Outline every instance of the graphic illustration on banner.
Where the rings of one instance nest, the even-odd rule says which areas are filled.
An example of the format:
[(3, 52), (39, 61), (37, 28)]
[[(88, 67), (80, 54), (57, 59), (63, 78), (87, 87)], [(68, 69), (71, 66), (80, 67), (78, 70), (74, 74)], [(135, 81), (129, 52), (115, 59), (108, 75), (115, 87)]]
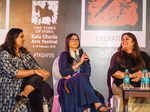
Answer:
[(39, 48), (38, 49), (39, 52), (35, 52), (34, 55), (36, 57), (42, 57), (42, 58), (46, 57), (50, 58), (54, 58), (56, 56), (54, 56), (55, 54), (49, 51), (51, 49), (52, 52), (52, 49), (56, 48), (56, 47), (58, 43), (58, 36), (56, 34), (56, 28), (58, 16), (58, 8), (59, 2), (57, 1), (45, 1), (41, 0), (43, 1), (32, 1), (32, 22), (33, 26), (32, 41), (32, 47), (35, 49)]
[(44, 24), (50, 25), (53, 24), (57, 24), (57, 13), (58, 5), (58, 1), (33, 1), (33, 6), (32, 19), (32, 23), (37, 25)]
[(142, 20), (141, 17), (142, 8), (138, 8), (142, 6), (142, 3), (137, 3), (133, 1), (127, 2), (129, 1), (123, 0), (97, 0), (95, 1), (89, 1), (88, 4), (88, 26), (110, 26), (108, 27), (114, 26), (118, 27), (119, 26), (125, 26), (127, 25), (133, 27), (141, 20)]
[[(146, 0), (82, 0), (82, 15), (81, 33), (82, 37), (81, 40), (81, 44), (84, 46), (93, 46), (98, 47), (96, 46), (109, 47), (117, 47), (120, 42), (120, 38), (122, 33), (126, 32), (130, 32), (134, 33), (137, 37), (140, 44), (140, 46), (145, 47), (145, 42), (146, 24)], [(85, 39), (90, 41), (82, 41), (82, 39), (86, 40)]]

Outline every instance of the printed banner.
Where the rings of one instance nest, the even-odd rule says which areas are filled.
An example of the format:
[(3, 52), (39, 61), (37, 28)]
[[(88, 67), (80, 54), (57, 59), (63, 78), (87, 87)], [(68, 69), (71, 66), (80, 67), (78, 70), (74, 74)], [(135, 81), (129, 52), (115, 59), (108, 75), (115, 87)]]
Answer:
[(120, 43), (121, 38), (120, 40), (122, 34), (125, 32), (131, 32), (135, 34), (141, 47), (145, 47), (147, 45), (145, 44), (146, 38), (146, 0), (82, 0), (82, 4), (81, 23), (81, 44), (82, 46), (93, 47), (118, 47)]
[(34, 57), (39, 58), (53, 58), (55, 57), (55, 53), (52, 52), (56, 47), (58, 43), (58, 36), (56, 34), (56, 29), (57, 24), (58, 14), (59, 1), (49, 1), (45, 0), (37, 1), (33, 0), (32, 3), (32, 18), (33, 30), (31, 38), (32, 38), (31, 42), (32, 46), (33, 49), (37, 51), (35, 52), (34, 53)]

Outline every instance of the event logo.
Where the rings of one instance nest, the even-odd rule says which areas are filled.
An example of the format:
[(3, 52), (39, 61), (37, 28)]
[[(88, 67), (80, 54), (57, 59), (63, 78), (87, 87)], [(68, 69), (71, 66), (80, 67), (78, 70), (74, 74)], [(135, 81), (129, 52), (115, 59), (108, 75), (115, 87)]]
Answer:
[(32, 23), (35, 24), (39, 25), (40, 24), (45, 24), (49, 25), (53, 24), (57, 24), (57, 18), (58, 12), (57, 14), (58, 10), (57, 12), (58, 8), (58, 1), (33, 1), (32, 4), (32, 9), (33, 7), (32, 14)]
[(32, 40), (31, 39), (32, 48), (37, 50), (34, 53), (34, 57), (43, 58), (53, 58), (55, 57), (55, 53), (52, 51), (57, 47), (58, 43), (58, 37), (56, 33), (57, 27), (58, 11), (59, 1), (57, 0), (50, 1), (44, 0), (37, 0), (39, 1), (33, 0), (32, 3), (32, 17), (33, 31), (31, 36)]

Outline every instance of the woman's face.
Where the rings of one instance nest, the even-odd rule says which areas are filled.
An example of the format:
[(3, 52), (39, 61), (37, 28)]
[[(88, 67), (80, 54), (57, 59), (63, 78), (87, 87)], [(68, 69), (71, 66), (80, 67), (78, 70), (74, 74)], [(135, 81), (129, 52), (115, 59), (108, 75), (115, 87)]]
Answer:
[(122, 38), (121, 43), (122, 49), (133, 49), (134, 45), (134, 40), (133, 42), (132, 38), (127, 35), (124, 35)]
[(70, 48), (74, 50), (78, 49), (79, 47), (79, 38), (75, 35), (74, 35), (70, 38), (69, 43), (69, 48)]
[(23, 47), (24, 43), (24, 36), (23, 32), (21, 32), (16, 39), (16, 48), (20, 48)]

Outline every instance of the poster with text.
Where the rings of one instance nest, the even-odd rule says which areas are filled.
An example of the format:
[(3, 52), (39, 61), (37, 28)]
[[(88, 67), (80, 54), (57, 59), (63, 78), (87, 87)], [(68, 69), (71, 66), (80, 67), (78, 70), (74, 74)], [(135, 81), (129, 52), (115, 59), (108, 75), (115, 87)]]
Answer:
[(47, 59), (47, 58), (51, 59), (55, 58), (55, 53), (53, 52), (57, 46), (58, 42), (58, 36), (56, 35), (58, 14), (59, 1), (57, 0), (50, 1), (44, 0), (39, 1), (33, 0), (32, 3), (32, 17), (33, 31), (31, 37), (32, 38), (31, 42), (33, 50), (35, 50), (34, 55), (34, 57), (39, 58), (43, 58)]

